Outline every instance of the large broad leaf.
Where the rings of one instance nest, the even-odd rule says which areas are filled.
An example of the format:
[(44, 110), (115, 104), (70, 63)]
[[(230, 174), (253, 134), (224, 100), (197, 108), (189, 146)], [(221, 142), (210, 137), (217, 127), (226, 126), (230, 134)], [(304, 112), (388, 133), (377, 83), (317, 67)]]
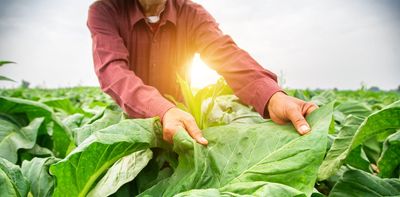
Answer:
[(333, 103), (319, 109), (307, 117), (312, 129), (311, 133), (301, 136), (296, 132), (292, 125), (277, 125), (270, 121), (260, 124), (232, 124), (224, 126), (207, 128), (202, 134), (209, 140), (208, 146), (198, 145), (185, 131), (179, 131), (174, 137), (174, 149), (179, 155), (179, 164), (173, 175), (141, 194), (143, 196), (170, 196), (185, 191), (193, 189), (214, 188), (218, 189), (228, 185), (245, 182), (253, 182), (258, 181), (280, 183), (288, 186), (310, 195), (316, 180), (318, 168), (325, 153), (327, 142), (327, 135), (332, 118)]
[(323, 92), (322, 93), (312, 97), (310, 101), (320, 106), (323, 105), (327, 104), (335, 100), (336, 96), (333, 91), (329, 90)]
[(363, 121), (363, 119), (350, 115), (346, 119), (343, 125), (338, 134), (335, 138), (326, 156), (319, 169), (318, 179), (325, 180), (336, 172), (344, 161), (346, 158), (348, 154), (344, 155), (343, 152), (348, 149), (348, 147), (351, 142), (356, 131), (359, 126)]
[(7, 160), (3, 158), (0, 157), (0, 192), (1, 196), (12, 196), (23, 197), (27, 196), (27, 195), (29, 191), (29, 182), (25, 178), (21, 172), (19, 166), (13, 164)]
[(345, 172), (343, 176), (333, 188), (330, 193), (329, 197), (352, 197), (354, 196), (371, 197), (396, 196), (400, 196), (400, 179), (382, 179), (378, 177), (368, 173), (358, 170), (350, 170)]
[(102, 116), (92, 122), (90, 122), (78, 128), (73, 129), (73, 133), (75, 137), (76, 144), (80, 144), (81, 143), (94, 132), (98, 130), (102, 129), (114, 124), (118, 123), (121, 119), (123, 115), (122, 113), (118, 111), (114, 111), (107, 109), (102, 113)]
[(8, 160), (13, 163), (16, 163), (18, 159), (17, 153), (18, 149), (30, 149), (34, 147), (39, 128), (44, 120), (43, 118), (36, 118), (27, 126), (21, 128), (13, 123), (6, 120), (0, 119), (0, 156)]
[(68, 151), (70, 146), (73, 145), (71, 132), (67, 127), (63, 125), (61, 121), (57, 118), (51, 109), (47, 106), (41, 103), (33, 101), (15, 98), (7, 97), (0, 97), (0, 112), (6, 114), (20, 117), (22, 116), (27, 118), (29, 122), (36, 118), (41, 117), (45, 118), (44, 122), (49, 127), (48, 134), (52, 135), (53, 143), (53, 149), (56, 156), (60, 157), (64, 157)]
[(62, 120), (62, 123), (71, 130), (75, 129), (80, 127), (84, 118), (84, 115), (79, 113), (77, 113), (72, 115), (71, 115), (67, 117)]
[(371, 107), (366, 104), (362, 102), (356, 101), (348, 101), (341, 103), (335, 107), (335, 110), (339, 111), (345, 115), (351, 115), (361, 117), (363, 118), (366, 117), (371, 114), (372, 110)]
[(280, 197), (307, 197), (304, 193), (285, 185), (277, 183), (273, 183), (258, 181), (253, 182), (245, 182), (235, 183), (224, 187), (220, 189), (198, 189), (190, 190), (173, 196), (176, 197), (210, 197), (208, 196), (219, 197), (240, 196), (244, 195), (249, 196), (257, 196)]
[(148, 163), (152, 157), (152, 152), (148, 148), (147, 150), (143, 150), (135, 152), (120, 159), (113, 165), (96, 185), (90, 192), (87, 196), (91, 197), (104, 196), (108, 196), (114, 193), (123, 185), (128, 182), (133, 180), (137, 175)]
[(153, 118), (151, 119), (146, 119), (124, 120), (119, 123), (95, 132), (83, 142), (72, 152), (64, 159), (50, 167), (50, 171), (56, 178), (56, 184), (54, 196), (62, 196), (66, 194), (70, 196), (86, 196), (90, 191), (113, 164), (121, 158), (134, 152), (147, 149), (151, 147), (162, 146), (161, 131), (160, 125), (158, 119)]
[(347, 119), (345, 118), (349, 115), (356, 116), (360, 118), (365, 118), (372, 113), (372, 108), (363, 102), (355, 101), (346, 101), (339, 104), (335, 107), (335, 121), (342, 123)]
[(363, 170), (367, 172), (372, 172), (371, 163), (368, 158), (361, 146), (356, 147), (358, 148), (353, 149), (347, 157), (345, 161), (345, 164), (347, 164), (358, 169)]
[(400, 131), (399, 131), (394, 134), (388, 137), (384, 143), (383, 150), (381, 156), (378, 161), (378, 167), (380, 171), (378, 176), (391, 178), (392, 177), (399, 177), (398, 171), (396, 175), (395, 170), (399, 168), (400, 164)]
[(145, 168), (141, 171), (135, 179), (135, 183), (137, 191), (137, 193), (140, 193), (155, 185), (159, 182), (171, 176), (176, 168), (178, 164), (178, 159), (176, 154), (171, 150), (162, 149), (156, 148), (152, 149), (153, 154), (153, 158), (149, 162)]
[(400, 128), (400, 101), (397, 101), (381, 110), (374, 113), (367, 117), (359, 127), (351, 140), (346, 140), (340, 143), (340, 148), (338, 141), (338, 146), (333, 146), (322, 164), (319, 171), (318, 178), (320, 180), (325, 180), (336, 172), (336, 170), (340, 168), (344, 161), (351, 151), (368, 139), (373, 136), (388, 129), (395, 128)]
[(50, 175), (48, 171), (51, 164), (55, 163), (60, 160), (55, 158), (52, 157), (48, 158), (34, 158), (30, 161), (24, 161), (22, 164), (22, 171), (23, 175), (29, 179), (30, 183), (30, 192), (36, 197), (48, 197), (52, 196), (53, 191), (54, 187), (54, 178)]
[(44, 158), (49, 157), (54, 157), (54, 155), (52, 151), (47, 148), (41, 146), (37, 144), (36, 144), (30, 149), (25, 149), (18, 151), (19, 161), (30, 160), (31, 160), (36, 157)]
[(214, 101), (210, 98), (204, 101), (202, 105), (202, 112), (204, 113), (212, 102), (213, 102), (212, 108), (207, 118), (209, 119), (207, 121), (209, 126), (213, 125), (217, 126), (218, 125), (224, 125), (232, 123), (249, 123), (247, 124), (256, 123), (260, 123), (266, 121), (260, 115), (260, 114), (256, 112), (250, 107), (241, 103), (240, 102), (239, 98), (233, 95), (226, 95), (222, 96), (219, 96), (214, 99)]
[(80, 108), (76, 106), (73, 105), (69, 98), (50, 98), (52, 99), (48, 99), (41, 101), (41, 102), (54, 109), (58, 111), (60, 111), (66, 114), (70, 114), (69, 115), (77, 113), (83, 114), (87, 116), (89, 116), (92, 114), (87, 113)]

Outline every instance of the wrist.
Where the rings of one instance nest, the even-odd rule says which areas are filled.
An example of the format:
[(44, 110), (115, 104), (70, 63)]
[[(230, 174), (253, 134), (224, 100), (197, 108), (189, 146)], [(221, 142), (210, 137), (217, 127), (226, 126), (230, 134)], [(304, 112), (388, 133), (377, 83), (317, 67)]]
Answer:
[(160, 118), (161, 124), (165, 123), (164, 122), (164, 120), (168, 115), (170, 113), (174, 110), (172, 109), (178, 108), (175, 106), (173, 106), (169, 108), (165, 110), (165, 111)]
[(275, 103), (279, 101), (282, 97), (287, 96), (284, 92), (280, 91), (278, 91), (272, 95), (268, 101), (264, 110), (264, 116), (269, 118), (271, 108), (275, 105)]

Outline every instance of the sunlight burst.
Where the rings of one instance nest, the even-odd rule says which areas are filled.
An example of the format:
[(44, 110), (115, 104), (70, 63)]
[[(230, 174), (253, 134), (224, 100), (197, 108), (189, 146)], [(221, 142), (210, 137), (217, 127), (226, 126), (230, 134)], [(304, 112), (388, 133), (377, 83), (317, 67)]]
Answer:
[(191, 85), (194, 88), (202, 88), (208, 85), (216, 83), (217, 80), (221, 77), (218, 73), (211, 69), (201, 60), (199, 55), (197, 53), (194, 58), (190, 69)]

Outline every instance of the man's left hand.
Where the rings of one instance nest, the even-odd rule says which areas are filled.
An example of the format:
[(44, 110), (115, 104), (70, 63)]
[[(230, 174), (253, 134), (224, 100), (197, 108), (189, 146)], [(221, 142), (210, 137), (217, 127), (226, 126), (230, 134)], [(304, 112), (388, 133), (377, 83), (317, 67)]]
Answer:
[(304, 101), (287, 95), (281, 92), (276, 92), (270, 99), (268, 103), (267, 108), (269, 115), (272, 120), (273, 121), (278, 124), (284, 124), (290, 121), (294, 126), (299, 134), (303, 135), (309, 132), (311, 129), (304, 117), (308, 115), (313, 111), (319, 107), (313, 103)]

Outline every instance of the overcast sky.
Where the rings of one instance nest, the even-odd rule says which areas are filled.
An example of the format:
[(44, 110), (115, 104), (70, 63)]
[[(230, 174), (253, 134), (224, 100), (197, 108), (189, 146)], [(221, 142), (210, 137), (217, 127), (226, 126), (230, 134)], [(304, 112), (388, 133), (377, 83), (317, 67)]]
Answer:
[[(196, 0), (201, 4), (216, 18), (225, 33), (231, 35), (239, 46), (247, 51), (260, 63), (285, 79), (284, 86), (292, 88), (328, 88), (355, 89), (360, 88), (362, 82), (369, 86), (378, 86), (384, 89), (396, 89), (400, 84), (400, 1), (396, 0), (257, 0), (250, 1), (235, 0)], [(51, 87), (60, 87), (80, 85), (98, 86), (98, 82), (93, 70), (90, 36), (86, 26), (87, 10), (93, 0), (37, 0), (33, 1), (19, 0), (0, 0), (0, 59), (15, 61), (19, 64), (0, 67), (0, 75), (5, 75), (18, 81), (27, 80), (34, 86)], [(19, 83), (0, 82), (0, 87), (16, 87)]]

